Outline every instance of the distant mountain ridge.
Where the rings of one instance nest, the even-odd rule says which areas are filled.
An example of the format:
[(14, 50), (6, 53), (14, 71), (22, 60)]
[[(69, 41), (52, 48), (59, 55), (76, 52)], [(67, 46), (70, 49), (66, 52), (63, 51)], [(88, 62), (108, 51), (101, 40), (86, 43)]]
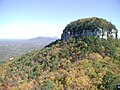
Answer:
[(27, 40), (27, 42), (32, 43), (37, 43), (48, 44), (52, 41), (54, 41), (58, 39), (58, 37), (40, 37), (42, 36), (38, 37)]

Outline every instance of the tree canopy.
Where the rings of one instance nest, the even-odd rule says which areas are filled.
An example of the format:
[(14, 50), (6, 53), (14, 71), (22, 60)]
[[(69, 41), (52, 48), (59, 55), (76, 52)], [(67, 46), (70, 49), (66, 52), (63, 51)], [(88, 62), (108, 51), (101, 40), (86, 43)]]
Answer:
[(117, 31), (116, 26), (115, 28), (115, 24), (114, 26), (111, 22), (109, 22), (106, 20), (101, 18), (95, 17), (91, 17), (93, 18), (83, 18), (76, 21), (74, 21), (68, 24), (65, 28), (63, 32), (74, 31), (90, 30), (97, 29), (97, 28), (101, 28), (106, 31), (109, 31), (113, 29)]

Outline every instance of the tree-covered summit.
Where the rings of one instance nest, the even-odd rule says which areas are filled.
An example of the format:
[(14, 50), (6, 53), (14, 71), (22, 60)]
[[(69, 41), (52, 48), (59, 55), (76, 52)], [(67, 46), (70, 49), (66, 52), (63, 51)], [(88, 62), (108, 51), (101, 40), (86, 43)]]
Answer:
[(85, 30), (92, 30), (97, 28), (101, 28), (107, 31), (111, 30), (112, 29), (116, 30), (117, 32), (116, 26), (115, 28), (115, 24), (114, 26), (111, 22), (109, 22), (105, 19), (100, 18), (96, 17), (91, 17), (93, 18), (83, 18), (76, 21), (71, 22), (65, 27), (64, 31), (69, 31), (76, 30), (74, 31)]

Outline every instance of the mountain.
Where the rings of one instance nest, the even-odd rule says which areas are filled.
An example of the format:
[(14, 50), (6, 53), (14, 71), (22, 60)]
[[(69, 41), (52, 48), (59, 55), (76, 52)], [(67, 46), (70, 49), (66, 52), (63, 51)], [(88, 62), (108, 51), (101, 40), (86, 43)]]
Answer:
[(101, 18), (95, 17), (91, 17), (93, 18), (85, 18), (74, 21), (68, 24), (63, 31), (63, 33), (61, 37), (62, 40), (65, 40), (72, 37), (76, 37), (89, 36), (97, 36), (97, 37), (106, 39), (110, 37), (117, 39), (117, 35), (118, 31), (115, 26), (116, 25), (114, 25), (110, 22), (109, 22), (106, 20)]
[(55, 37), (36, 37), (38, 38), (34, 38), (27, 40), (27, 43), (35, 43), (38, 44), (36, 43), (40, 44), (38, 43), (45, 45), (46, 45), (52, 42), (53, 41), (57, 40), (59, 38)]
[(43, 47), (49, 43), (51, 43), (51, 42), (56, 40), (57, 38), (52, 37), (54, 38), (46, 37), (37, 37), (39, 38), (35, 38), (26, 40), (13, 40), (15, 39), (10, 40), (6, 39), (8, 40), (0, 40), (0, 63), (6, 62), (4, 61), (11, 59), (9, 58), (14, 58), (15, 57), (31, 51), (43, 48)]
[(16, 58), (5, 63), (0, 66), (0, 84), (1, 88), (0, 89), (7, 90), (7, 89), (12, 90), (64, 90), (112, 90), (116, 89), (116, 85), (120, 83), (120, 40), (118, 39), (109, 38), (107, 39), (103, 39), (98, 37), (90, 36), (82, 36), (84, 37), (70, 38), (66, 40), (57, 40), (49, 44), (40, 50), (33, 51)]

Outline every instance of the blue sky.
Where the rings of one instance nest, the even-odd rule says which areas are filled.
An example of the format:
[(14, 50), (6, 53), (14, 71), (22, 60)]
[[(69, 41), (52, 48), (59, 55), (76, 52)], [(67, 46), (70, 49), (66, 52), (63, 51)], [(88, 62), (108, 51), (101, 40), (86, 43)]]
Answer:
[[(55, 37), (60, 37), (62, 32), (66, 25), (70, 22), (81, 18), (92, 17), (94, 16), (106, 19), (106, 20), (110, 21), (116, 26), (119, 31), (120, 29), (120, 15), (119, 11), (120, 7), (120, 0), (0, 0), (0, 39), (15, 39), (32, 38), (40, 36)], [(119, 38), (120, 36), (120, 30), (119, 32)]]

